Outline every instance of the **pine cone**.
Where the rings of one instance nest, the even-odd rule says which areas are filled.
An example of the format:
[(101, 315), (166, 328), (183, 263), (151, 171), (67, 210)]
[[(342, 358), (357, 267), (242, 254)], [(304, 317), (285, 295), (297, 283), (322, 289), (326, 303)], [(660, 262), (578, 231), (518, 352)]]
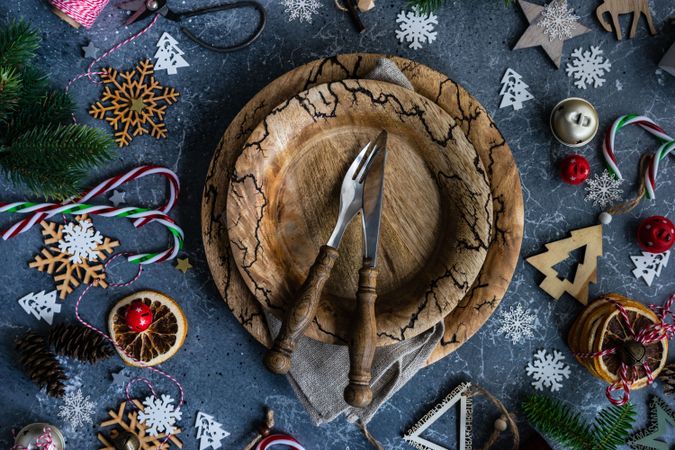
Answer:
[(68, 379), (55, 356), (49, 351), (43, 338), (34, 332), (29, 332), (17, 340), (15, 344), (17, 350), (20, 354), (20, 360), (27, 375), (37, 384), (41, 387), (46, 387), (48, 394), (55, 397), (62, 397), (65, 391), (65, 387), (64, 382)]
[(675, 392), (675, 362), (672, 362), (663, 369), (658, 377), (659, 380), (663, 383), (664, 393), (668, 395), (673, 395)]
[(65, 325), (63, 324), (52, 327), (48, 339), (49, 344), (57, 354), (74, 358), (86, 362), (93, 363), (108, 358), (113, 355), (113, 349), (106, 339), (94, 331), (77, 323)]

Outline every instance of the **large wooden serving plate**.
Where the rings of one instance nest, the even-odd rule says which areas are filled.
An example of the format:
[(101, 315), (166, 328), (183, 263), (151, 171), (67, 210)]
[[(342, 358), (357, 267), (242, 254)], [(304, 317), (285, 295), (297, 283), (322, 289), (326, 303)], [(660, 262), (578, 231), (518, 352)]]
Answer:
[[(486, 172), (475, 150), (452, 118), (433, 102), (405, 88), (374, 80), (345, 80), (317, 86), (296, 95), (275, 108), (251, 133), (236, 164), (231, 181), (227, 206), (227, 218), (232, 254), (244, 281), (260, 303), (281, 319), (295, 299), (321, 245), (325, 244), (337, 220), (342, 179), (357, 152), (384, 129), (388, 132), (384, 198), (378, 261), (378, 300), (376, 304), (377, 331), (383, 343), (413, 322), (405, 331), (406, 337), (412, 337), (432, 327), (454, 308), (470, 288), (484, 262), (491, 234), (492, 202)], [(323, 290), (313, 326), (319, 324), (339, 342), (347, 342), (351, 333), (359, 271), (362, 264), (363, 244), (360, 220), (355, 220), (348, 226), (339, 249), (340, 255)]]
[[(417, 93), (435, 102), (453, 117), (465, 133), (483, 162), (489, 177), (493, 199), (493, 237), (482, 269), (468, 294), (445, 319), (446, 334), (429, 359), (430, 364), (451, 353), (468, 340), (485, 322), (499, 304), (507, 289), (516, 266), (523, 234), (523, 201), (518, 171), (509, 148), (500, 132), (480, 103), (459, 85), (444, 75), (428, 67), (403, 58), (391, 57), (412, 83)], [(296, 68), (273, 81), (254, 96), (237, 115), (228, 127), (215, 151), (207, 177), (202, 200), (202, 237), (212, 276), (225, 301), (235, 317), (253, 337), (267, 347), (271, 346), (271, 338), (260, 306), (239, 274), (231, 255), (226, 219), (227, 195), (231, 171), (244, 143), (255, 126), (281, 102), (314, 85), (345, 79), (362, 77), (372, 70), (380, 54), (348, 54), (313, 61)]]

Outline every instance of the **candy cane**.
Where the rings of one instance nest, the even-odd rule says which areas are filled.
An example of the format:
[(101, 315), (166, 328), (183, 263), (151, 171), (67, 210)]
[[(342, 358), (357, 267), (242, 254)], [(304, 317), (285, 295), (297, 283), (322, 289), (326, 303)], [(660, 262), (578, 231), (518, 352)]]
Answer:
[[(146, 176), (156, 174), (164, 176), (169, 182), (169, 197), (166, 203), (158, 209), (167, 214), (174, 206), (178, 198), (180, 191), (180, 183), (176, 174), (172, 171), (164, 167), (149, 165), (144, 165), (132, 169), (126, 173), (112, 177), (100, 183), (90, 190), (84, 193), (79, 197), (63, 202), (65, 205), (72, 202), (85, 203), (93, 198), (109, 192), (127, 183)], [(33, 225), (51, 217), (57, 213), (49, 213), (39, 212), (30, 217), (24, 219), (16, 225), (20, 228), (26, 227), (30, 229)], [(149, 223), (149, 219), (138, 219), (133, 223), (136, 228), (141, 227)]]
[(635, 115), (626, 115), (618, 118), (607, 131), (603, 144), (603, 155), (609, 171), (620, 180), (623, 178), (617, 163), (617, 159), (614, 151), (616, 135), (623, 127), (630, 125), (637, 125), (656, 137), (663, 143), (657, 152), (655, 156), (651, 157), (649, 164), (644, 174), (645, 180), (646, 194), (649, 199), (655, 199), (656, 176), (658, 171), (659, 162), (672, 152), (675, 147), (675, 140), (651, 119), (645, 116)]
[[(4, 203), (0, 202), (0, 212), (24, 214), (33, 213), (37, 211), (46, 213), (50, 217), (57, 214), (80, 215), (86, 214), (107, 217), (117, 217), (133, 219), (141, 219), (151, 222), (157, 222), (165, 226), (171, 232), (175, 244), (161, 253), (151, 253), (133, 254), (128, 257), (129, 262), (140, 264), (149, 264), (174, 259), (183, 247), (184, 241), (184, 234), (182, 228), (177, 225), (174, 220), (162, 211), (135, 207), (113, 207), (105, 205), (94, 205), (82, 203), (72, 203), (64, 205), (56, 203), (40, 203), (22, 202)], [(3, 232), (1, 236), (4, 241), (27, 231), (33, 222), (26, 224), (19, 222)]]
[(281, 434), (275, 434), (267, 437), (261, 440), (257, 445), (256, 450), (266, 450), (279, 445), (284, 445), (293, 449), (298, 450), (306, 450), (299, 443), (296, 439), (289, 435)]

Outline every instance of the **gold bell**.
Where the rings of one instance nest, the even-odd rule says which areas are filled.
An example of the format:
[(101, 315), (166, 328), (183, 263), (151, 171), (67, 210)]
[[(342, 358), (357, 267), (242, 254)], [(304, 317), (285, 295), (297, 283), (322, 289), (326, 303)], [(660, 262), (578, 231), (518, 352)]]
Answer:
[(123, 431), (113, 439), (113, 443), (115, 450), (140, 450), (140, 440), (135, 434)]
[(564, 145), (571, 147), (580, 147), (589, 143), (596, 136), (599, 126), (599, 117), (597, 112), (591, 103), (583, 99), (572, 97), (559, 102), (552, 111), (550, 119), (550, 125), (552, 133), (557, 140)]

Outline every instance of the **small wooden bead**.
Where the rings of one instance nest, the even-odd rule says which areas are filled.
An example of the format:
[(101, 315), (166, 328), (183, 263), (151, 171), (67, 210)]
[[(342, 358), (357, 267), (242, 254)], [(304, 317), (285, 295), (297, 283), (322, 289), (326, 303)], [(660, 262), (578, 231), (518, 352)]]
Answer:
[(508, 426), (508, 424), (505, 417), (503, 416), (502, 416), (496, 420), (494, 424), (494, 428), (499, 431), (502, 432), (507, 430)]

